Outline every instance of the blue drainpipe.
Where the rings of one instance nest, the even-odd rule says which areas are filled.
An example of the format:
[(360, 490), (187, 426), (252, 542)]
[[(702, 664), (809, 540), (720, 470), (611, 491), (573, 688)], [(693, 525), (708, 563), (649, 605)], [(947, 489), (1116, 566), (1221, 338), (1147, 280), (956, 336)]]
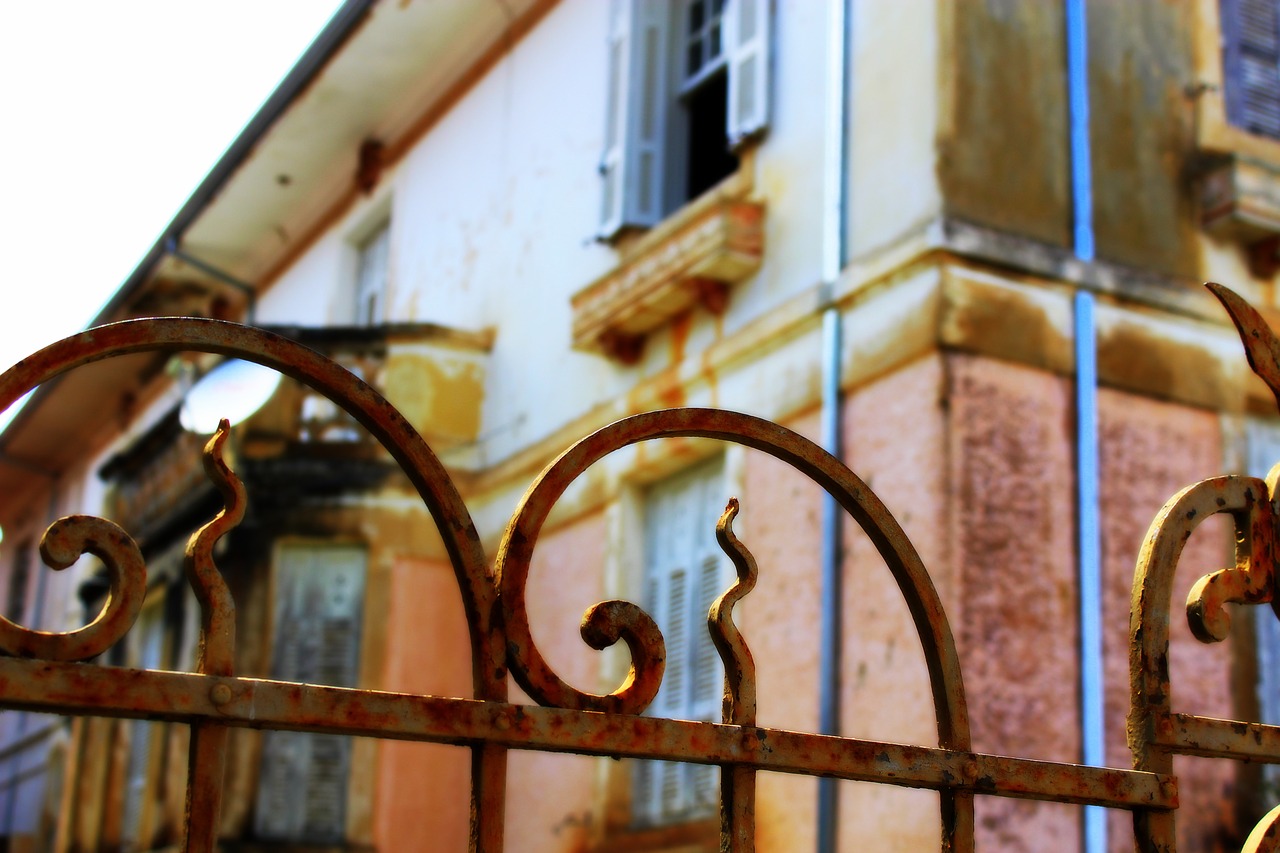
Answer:
[[(833, 298), (845, 258), (845, 237), (848, 219), (845, 186), (847, 170), (847, 103), (849, 95), (847, 68), (850, 11), (849, 0), (835, 0), (829, 4), (826, 124), (824, 144), (824, 167), (822, 263), (822, 284), (826, 302), (822, 317), (822, 392), (821, 415), (823, 448), (837, 457), (841, 457), (841, 316)], [(819, 681), (819, 730), (821, 734), (840, 735), (841, 648), (843, 643), (842, 612), (842, 574), (841, 509), (834, 498), (824, 492), (822, 510), (821, 597)], [(838, 787), (836, 779), (819, 778), (818, 785), (816, 850), (820, 853), (835, 853), (838, 834)]]
[[(1078, 556), (1082, 760), (1086, 765), (1105, 766), (1103, 662), (1101, 628), (1101, 579), (1097, 410), (1096, 335), (1093, 294), (1081, 288), (1075, 296), (1075, 349), (1076, 371)], [(1086, 17), (1085, 0), (1067, 0), (1066, 7), (1070, 154), (1075, 256), (1082, 261), (1093, 261), (1094, 253)], [(1107, 853), (1106, 810), (1097, 805), (1084, 808), (1084, 853)]]

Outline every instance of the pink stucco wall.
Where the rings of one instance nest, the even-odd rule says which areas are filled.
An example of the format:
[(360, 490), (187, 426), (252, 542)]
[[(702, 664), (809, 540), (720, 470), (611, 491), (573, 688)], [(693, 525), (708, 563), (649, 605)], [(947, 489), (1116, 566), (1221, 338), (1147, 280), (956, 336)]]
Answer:
[[(603, 513), (594, 513), (544, 536), (535, 549), (526, 590), (533, 636), (547, 661), (562, 678), (582, 690), (600, 692), (601, 656), (584, 643), (578, 631), (584, 609), (605, 598), (603, 565), (606, 537)], [(592, 829), (598, 793), (597, 780), (598, 759), (581, 756), (512, 751), (509, 758), (506, 830), (509, 848), (536, 853), (567, 853), (584, 849)]]
[[(1221, 429), (1218, 414), (1104, 389), (1099, 394), (1101, 509), (1104, 571), (1104, 633), (1107, 751), (1108, 763), (1129, 766), (1124, 734), (1129, 700), (1127, 655), (1129, 599), (1137, 554), (1153, 517), (1175, 492), (1202, 479), (1224, 473)], [(1171, 621), (1170, 663), (1173, 710), (1222, 718), (1239, 718), (1232, 706), (1230, 642), (1208, 646), (1193, 639), (1181, 610), (1191, 585), (1202, 575), (1230, 564), (1230, 532), (1224, 516), (1206, 521), (1187, 544), (1176, 574)], [(1232, 799), (1236, 768), (1233, 762), (1198, 759), (1175, 760), (1180, 789), (1178, 850), (1194, 853), (1222, 850), (1223, 833), (1233, 830)], [(1129, 815), (1113, 814), (1111, 851), (1132, 850)]]
[[(386, 616), (386, 641), (393, 654), (387, 654), (383, 690), (466, 697), (472, 696), (469, 644), (461, 600), (453, 571), (446, 562), (406, 558), (397, 559), (391, 569), (389, 607)], [(380, 849), (411, 853), (467, 849), (469, 801), (469, 752), (466, 748), (379, 740), (373, 839)]]
[[(960, 582), (952, 612), (968, 696), (975, 750), (1061, 761), (1078, 761), (1080, 747), (1077, 693), (1074, 478), (1070, 386), (1050, 374), (991, 360), (955, 355), (947, 357), (949, 413), (948, 452), (951, 557)], [(977, 801), (978, 849), (1027, 853), (1044, 850), (1045, 838), (1053, 838), (1056, 850), (1078, 848), (1079, 816), (1075, 807), (980, 796)]]
[[(929, 570), (946, 608), (961, 657), (976, 750), (1067, 762), (1079, 760), (1075, 489), (1072, 386), (1069, 380), (1027, 368), (973, 356), (933, 354), (859, 389), (845, 399), (844, 458), (898, 518)], [(817, 486), (782, 463), (752, 450), (744, 459), (738, 532), (761, 566), (760, 583), (742, 605), (739, 624), (758, 664), (760, 724), (810, 731), (817, 730), (821, 501)], [(1153, 515), (1178, 488), (1221, 470), (1222, 436), (1216, 414), (1104, 389), (1100, 398), (1108, 764), (1129, 766), (1126, 744), (1128, 599), (1136, 554)], [(934, 744), (937, 736), (924, 659), (902, 596), (869, 540), (848, 520), (845, 526), (843, 734), (880, 740)], [(583, 609), (605, 597), (606, 524), (601, 510), (547, 533), (536, 551), (528, 589), (534, 637), (553, 667), (570, 682), (588, 690), (612, 689), (601, 682), (601, 657), (583, 644), (576, 629)], [(515, 752), (511, 753), (506, 836), (521, 850), (557, 853), (597, 848), (607, 798), (626, 788), (608, 775), (627, 772), (624, 765), (581, 757)], [(469, 695), (464, 626), (451, 571), (437, 563), (403, 560), (395, 565), (387, 633), (396, 654), (388, 656), (388, 689)], [(455, 748), (383, 743), (374, 834), (384, 849), (432, 850), (464, 848), (468, 754)], [(938, 835), (937, 797), (933, 792), (841, 782), (840, 848), (903, 851), (934, 849)], [(1080, 815), (1077, 807), (984, 797), (978, 799), (978, 849), (1014, 853), (1079, 847)], [(760, 774), (757, 849), (784, 852), (813, 847), (817, 781), (780, 774)], [(1230, 649), (1198, 645), (1176, 615), (1172, 671), (1176, 709), (1230, 717)], [(1229, 825), (1234, 768), (1221, 763), (1182, 764), (1181, 851), (1212, 851)], [(1222, 565), (1228, 545), (1225, 526), (1211, 523), (1188, 545), (1175, 596), (1179, 600), (1196, 576)], [(1113, 851), (1131, 846), (1128, 814), (1113, 814)], [(811, 438), (819, 433), (816, 411), (786, 424)], [(407, 844), (401, 828), (413, 825), (419, 842)]]

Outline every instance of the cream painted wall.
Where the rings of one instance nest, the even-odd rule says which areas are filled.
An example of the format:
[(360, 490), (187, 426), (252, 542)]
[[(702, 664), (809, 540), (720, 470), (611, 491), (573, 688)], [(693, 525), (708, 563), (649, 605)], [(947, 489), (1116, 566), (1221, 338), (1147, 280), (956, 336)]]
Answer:
[[(783, 0), (776, 8), (773, 107), (769, 132), (757, 149), (754, 194), (768, 205), (765, 258), (759, 273), (737, 287), (723, 319), (696, 310), (685, 326), (653, 333), (641, 363), (632, 369), (570, 348), (570, 295), (616, 265), (616, 251), (595, 239), (601, 190), (596, 168), (604, 141), (606, 2), (566, 0), (555, 7), (449, 111), (385, 177), (378, 196), (389, 196), (392, 225), (389, 320), (436, 322), (465, 329), (494, 328), (497, 333), (487, 375), (481, 460), (490, 465), (549, 435), (602, 400), (621, 398), (639, 381), (666, 372), (684, 356), (732, 335), (819, 282), (820, 274), (822, 163), (827, 12), (823, 4)], [(352, 240), (381, 198), (352, 209), (284, 274), (260, 302), (260, 322), (332, 322), (341, 316), (354, 266)], [(894, 149), (896, 162), (911, 175), (931, 175), (932, 139), (914, 147), (900, 146), (927, 110), (903, 110), (903, 124), (872, 131), (880, 150)], [(917, 203), (887, 185), (899, 201), (897, 218), (879, 220), (877, 239), (887, 240), (932, 208), (931, 190)], [(900, 100), (912, 102), (930, 72), (925, 68), (901, 79)], [(906, 33), (912, 16), (859, 10), (887, 18)], [(878, 91), (891, 100), (897, 90), (891, 79), (881, 79)], [(747, 396), (736, 402), (749, 410), (767, 409)], [(864, 45), (864, 54), (886, 61)]]

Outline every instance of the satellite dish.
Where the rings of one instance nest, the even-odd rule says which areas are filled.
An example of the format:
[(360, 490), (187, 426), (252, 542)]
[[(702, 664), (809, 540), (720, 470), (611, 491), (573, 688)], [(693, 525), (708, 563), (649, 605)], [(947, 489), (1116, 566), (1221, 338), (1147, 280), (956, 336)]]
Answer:
[(251, 362), (240, 360), (229, 360), (220, 364), (199, 380), (187, 393), (180, 410), (180, 423), (187, 431), (199, 434), (211, 434), (215, 432), (221, 419), (226, 418), (234, 425), (247, 419), (259, 410), (274, 394), (282, 378), (281, 374), (270, 368)]

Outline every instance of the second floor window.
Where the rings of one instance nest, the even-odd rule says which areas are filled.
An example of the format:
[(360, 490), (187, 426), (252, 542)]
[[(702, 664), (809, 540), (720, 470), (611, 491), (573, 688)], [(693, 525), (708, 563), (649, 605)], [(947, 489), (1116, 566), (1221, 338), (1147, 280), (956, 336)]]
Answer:
[(356, 292), (355, 321), (357, 325), (371, 325), (382, 322), (385, 318), (385, 304), (389, 266), (389, 246), (390, 222), (383, 224), (360, 244), (356, 280)]
[(1280, 138), (1280, 2), (1276, 0), (1221, 0), (1220, 7), (1222, 32), (1224, 92), (1229, 122), (1255, 133)]
[(604, 182), (600, 234), (607, 238), (628, 227), (648, 227), (732, 173), (739, 166), (736, 151), (741, 142), (766, 128), (768, 109), (769, 0), (613, 0), (609, 32), (605, 148), (600, 167)]

